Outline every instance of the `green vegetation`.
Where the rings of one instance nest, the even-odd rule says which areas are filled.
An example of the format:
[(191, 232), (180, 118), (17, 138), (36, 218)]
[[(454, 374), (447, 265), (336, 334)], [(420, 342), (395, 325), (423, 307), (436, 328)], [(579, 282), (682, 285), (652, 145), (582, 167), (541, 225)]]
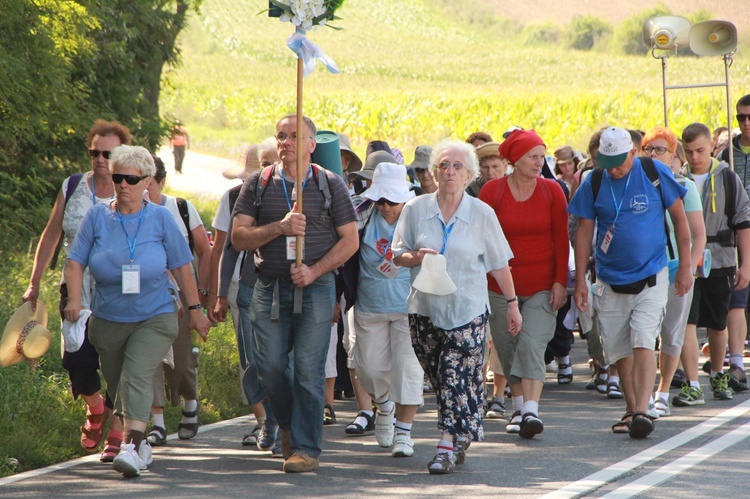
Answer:
[(588, 16), (574, 16), (568, 27), (567, 38), (567, 47), (578, 50), (590, 50), (596, 45), (605, 37), (611, 33), (612, 29), (610, 25), (596, 16), (586, 15)]

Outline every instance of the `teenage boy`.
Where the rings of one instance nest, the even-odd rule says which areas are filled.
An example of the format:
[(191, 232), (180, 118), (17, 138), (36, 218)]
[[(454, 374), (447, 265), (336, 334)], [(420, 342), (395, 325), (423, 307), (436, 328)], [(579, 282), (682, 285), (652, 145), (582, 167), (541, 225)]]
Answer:
[[(687, 176), (695, 182), (702, 199), (707, 238), (707, 247), (711, 250), (712, 264), (709, 277), (696, 279), (694, 294), (685, 335), (696, 335), (696, 327), (708, 328), (711, 361), (710, 386), (714, 398), (720, 400), (731, 400), (732, 396), (729, 386), (729, 375), (722, 370), (728, 337), (727, 330), (727, 318), (732, 290), (741, 290), (747, 287), (750, 275), (750, 201), (740, 179), (727, 163), (711, 158), (711, 132), (705, 124), (695, 123), (683, 129), (682, 138), (688, 165)], [(688, 379), (680, 394), (673, 399), (673, 406), (699, 405), (704, 403), (703, 393), (698, 380), (698, 352), (696, 348), (683, 348), (681, 359)], [(738, 269), (735, 245), (739, 246), (741, 265)]]

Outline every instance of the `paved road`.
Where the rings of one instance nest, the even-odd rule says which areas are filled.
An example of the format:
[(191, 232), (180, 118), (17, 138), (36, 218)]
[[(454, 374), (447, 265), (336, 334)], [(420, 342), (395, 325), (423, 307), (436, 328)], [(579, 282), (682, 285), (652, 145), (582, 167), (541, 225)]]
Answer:
[(188, 149), (183, 166), (183, 174), (177, 174), (174, 170), (174, 160), (169, 147), (163, 147), (157, 152), (164, 162), (168, 173), (166, 185), (170, 190), (181, 193), (189, 193), (218, 200), (226, 190), (241, 182), (237, 180), (228, 180), (221, 175), (222, 171), (235, 166), (238, 162), (193, 152)]
[(466, 463), (450, 476), (430, 476), (425, 465), (434, 456), (437, 435), (434, 397), (427, 395), (425, 407), (418, 413), (414, 429), (415, 457), (394, 460), (387, 450), (378, 447), (373, 436), (347, 437), (343, 429), (357, 411), (352, 400), (337, 402), (336, 408), (339, 424), (324, 428), (324, 451), (319, 472), (292, 476), (281, 472), (282, 461), (240, 445), (241, 438), (254, 426), (251, 418), (245, 417), (204, 427), (195, 439), (181, 442), (172, 435), (167, 446), (155, 449), (153, 465), (141, 478), (126, 480), (94, 456), (0, 480), (0, 497), (140, 496), (157, 497), (245, 497), (330, 496), (334, 497), (395, 496), (433, 497), (438, 496), (557, 497), (628, 497), (639, 494), (646, 497), (749, 497), (750, 483), (746, 470), (750, 457), (750, 396), (743, 394), (726, 403), (708, 399), (705, 407), (673, 410), (674, 415), (657, 422), (657, 429), (648, 439), (639, 441), (611, 433), (609, 426), (623, 414), (624, 403), (583, 389), (588, 377), (584, 342), (576, 341), (573, 352), (575, 379), (571, 385), (559, 386), (550, 372), (541, 403), (541, 416), (545, 423), (544, 433), (529, 441), (504, 433), (503, 421), (486, 421), (486, 442), (471, 445)]

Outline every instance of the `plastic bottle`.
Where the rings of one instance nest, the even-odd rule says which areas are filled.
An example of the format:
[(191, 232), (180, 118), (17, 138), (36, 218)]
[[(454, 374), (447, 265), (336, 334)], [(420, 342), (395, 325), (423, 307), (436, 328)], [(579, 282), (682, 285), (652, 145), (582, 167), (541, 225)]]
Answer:
[(197, 355), (200, 351), (201, 346), (205, 343), (205, 340), (203, 339), (198, 331), (193, 329), (191, 333), (192, 353)]

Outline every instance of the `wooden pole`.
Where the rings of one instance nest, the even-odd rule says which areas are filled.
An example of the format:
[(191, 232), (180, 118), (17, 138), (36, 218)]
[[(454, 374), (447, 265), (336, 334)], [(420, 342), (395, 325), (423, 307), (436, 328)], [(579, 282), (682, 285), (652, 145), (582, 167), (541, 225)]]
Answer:
[[(303, 59), (298, 57), (297, 64), (297, 86), (296, 121), (297, 125), (296, 156), (297, 167), (296, 184), (296, 213), (302, 213), (303, 203), (303, 183), (307, 165), (303, 165), (301, 150), (302, 152), (305, 126), (303, 122)], [(301, 236), (296, 236), (296, 265), (301, 267), (304, 248), (304, 238)]]

